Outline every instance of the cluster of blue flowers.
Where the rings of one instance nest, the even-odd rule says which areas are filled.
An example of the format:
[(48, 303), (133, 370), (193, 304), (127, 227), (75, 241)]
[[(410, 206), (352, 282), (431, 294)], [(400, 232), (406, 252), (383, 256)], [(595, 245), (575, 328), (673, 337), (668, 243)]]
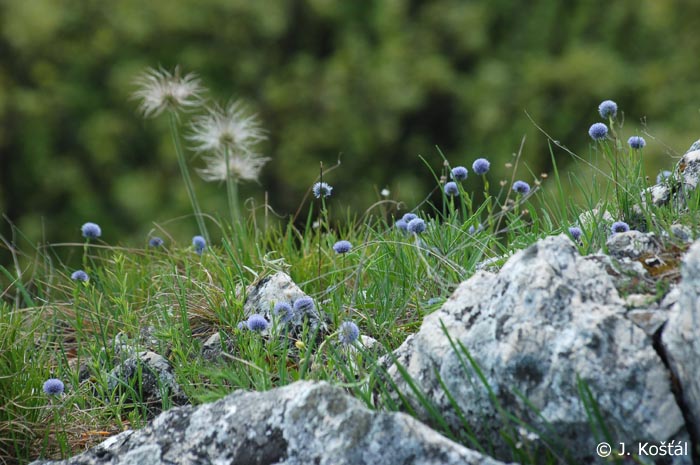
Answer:
[[(611, 121), (616, 117), (618, 109), (617, 104), (611, 100), (602, 101), (597, 109), (601, 117), (606, 120)], [(608, 127), (603, 123), (595, 123), (590, 126), (588, 133), (591, 138), (596, 141), (604, 140), (607, 136), (608, 132)], [(642, 136), (632, 136), (627, 141), (630, 148), (637, 150), (644, 148), (646, 144), (646, 142)]]

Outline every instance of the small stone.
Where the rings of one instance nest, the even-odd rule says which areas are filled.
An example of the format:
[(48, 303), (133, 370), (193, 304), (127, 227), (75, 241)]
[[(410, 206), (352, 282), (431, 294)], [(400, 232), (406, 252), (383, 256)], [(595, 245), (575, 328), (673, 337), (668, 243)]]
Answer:
[(610, 255), (618, 259), (627, 258), (636, 260), (644, 256), (658, 254), (660, 251), (660, 245), (654, 233), (644, 233), (634, 230), (613, 234), (608, 239), (606, 243), (607, 248)]

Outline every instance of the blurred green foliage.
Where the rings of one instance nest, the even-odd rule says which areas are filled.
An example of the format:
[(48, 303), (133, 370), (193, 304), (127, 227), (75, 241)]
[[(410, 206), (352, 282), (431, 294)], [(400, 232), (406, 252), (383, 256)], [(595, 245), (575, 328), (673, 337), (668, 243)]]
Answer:
[[(261, 151), (273, 159), (264, 170), (260, 185), (245, 185), (241, 193), (261, 204), (267, 190), (271, 206), (281, 214), (294, 213), (318, 172), (318, 164), (333, 165), (341, 153), (342, 166), (327, 176), (335, 188), (333, 200), (362, 212), (385, 186), (411, 207), (430, 191), (435, 182), (418, 155), (423, 155), (436, 169), (441, 163), (435, 147), (439, 146), (453, 165), (467, 165), (481, 155), (493, 161), (495, 179), (508, 174), (503, 165), (527, 135), (521, 179), (529, 180), (550, 168), (548, 142), (527, 117), (525, 111), (552, 136), (583, 156), (589, 151), (588, 126), (599, 119), (596, 110), (601, 99), (614, 99), (625, 113), (628, 135), (647, 129), (658, 140), (647, 139), (648, 170), (671, 169), (674, 156), (698, 138), (700, 90), (697, 63), (700, 40), (694, 18), (700, 17), (700, 2), (693, 0), (586, 1), (546, 0), (333, 1), (329, 0), (118, 0), (4, 0), (0, 2), (0, 210), (29, 237), (37, 241), (80, 241), (79, 226), (87, 220), (101, 224), (108, 243), (143, 244), (152, 225), (191, 213), (167, 129), (167, 119), (142, 120), (131, 97), (134, 77), (150, 66), (198, 72), (214, 99), (242, 98), (258, 115), (270, 134)], [(225, 188), (195, 180), (204, 211), (225, 212)], [(166, 223), (165, 229), (185, 243), (196, 231), (193, 219)], [(1, 231), (7, 238), (10, 228), (4, 223)], [(557, 151), (563, 165), (569, 160)]]

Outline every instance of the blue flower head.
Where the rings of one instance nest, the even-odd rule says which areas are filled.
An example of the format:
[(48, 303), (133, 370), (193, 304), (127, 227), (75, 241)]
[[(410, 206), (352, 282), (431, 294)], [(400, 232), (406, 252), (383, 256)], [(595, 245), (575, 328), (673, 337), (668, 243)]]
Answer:
[(242, 321), (237, 324), (237, 329), (243, 331), (241, 330), (245, 330), (247, 327), (247, 326), (246, 322)]
[(575, 227), (569, 227), (568, 232), (569, 230), (569, 233), (575, 241), (579, 241), (582, 235), (582, 230), (578, 227), (573, 226)]
[(294, 311), (297, 314), (301, 314), (310, 313), (314, 311), (315, 307), (314, 301), (311, 297), (305, 296), (296, 300), (293, 305)]
[(71, 279), (75, 281), (87, 282), (89, 279), (89, 277), (85, 271), (81, 270), (77, 270), (71, 274)]
[(81, 230), (83, 237), (90, 239), (95, 239), (101, 237), (101, 230), (100, 226), (92, 222), (88, 222), (82, 225)]
[(625, 232), (629, 231), (630, 229), (628, 224), (622, 221), (617, 221), (619, 222), (614, 222), (611, 228), (611, 231), (613, 234)]
[(360, 333), (358, 326), (354, 322), (350, 321), (346, 321), (341, 324), (339, 330), (339, 339), (342, 344), (349, 345), (353, 344), (358, 338)]
[(152, 237), (149, 241), (149, 246), (155, 248), (161, 247), (164, 243), (164, 241), (162, 238), (155, 236), (156, 237)]
[(43, 385), (43, 390), (45, 394), (50, 395), (61, 395), (64, 391), (64, 383), (59, 379), (53, 378), (49, 378)]
[(667, 170), (664, 170), (659, 173), (656, 178), (656, 183), (659, 184), (663, 182), (672, 176), (672, 172)]
[(459, 194), (459, 189), (456, 183), (451, 181), (445, 184), (444, 189), (445, 194), (449, 195), (450, 196), (458, 196)]
[(402, 219), (400, 219), (396, 221), (395, 226), (399, 229), (403, 231), (407, 231), (407, 222)]
[(589, 129), (588, 133), (591, 138), (595, 140), (604, 140), (607, 135), (608, 129), (606, 125), (602, 123), (594, 123)]
[(628, 139), (628, 145), (633, 149), (641, 149), (645, 147), (646, 143), (645, 139), (643, 137), (637, 136), (633, 136)]
[(408, 231), (415, 234), (419, 234), (425, 231), (426, 227), (425, 221), (419, 218), (415, 218), (408, 223), (407, 228)]
[(339, 254), (344, 254), (350, 251), (352, 247), (352, 245), (349, 241), (345, 240), (341, 240), (341, 241), (336, 242), (333, 246), (334, 251)]
[(332, 186), (325, 182), (318, 182), (313, 185), (312, 191), (315, 198), (328, 197), (331, 195), (333, 188)]
[(406, 213), (402, 218), (403, 221), (407, 224), (414, 219), (417, 218), (417, 215), (412, 213)]
[(488, 172), (490, 167), (490, 163), (487, 159), (483, 158), (478, 158), (480, 159), (475, 160), (472, 166), (474, 173), (478, 175), (483, 175), (487, 173)]
[(468, 175), (468, 171), (465, 167), (461, 166), (460, 166), (453, 168), (451, 172), (452, 178), (457, 181), (463, 181), (467, 179)]
[(598, 110), (601, 117), (605, 119), (611, 118), (615, 118), (618, 108), (617, 104), (611, 100), (606, 100), (599, 104)]
[(515, 192), (519, 194), (525, 195), (529, 193), (530, 192), (530, 188), (529, 184), (523, 181), (519, 180), (519, 181), (514, 182), (512, 187)]
[(292, 308), (287, 302), (277, 302), (273, 309), (273, 313), (276, 317), (280, 318), (280, 321), (285, 323), (293, 319), (294, 315)]
[(263, 316), (259, 314), (252, 314), (247, 321), (247, 326), (249, 330), (254, 331), (258, 331), (258, 332), (266, 330), (268, 328), (269, 324)]
[(474, 234), (475, 232), (479, 232), (483, 231), (483, 226), (480, 222), (478, 225), (479, 226), (475, 228), (474, 224), (473, 226), (472, 224), (468, 229), (469, 234)]
[(201, 255), (204, 250), (206, 247), (206, 241), (203, 236), (197, 235), (192, 238), (192, 243), (194, 247), (197, 254)]

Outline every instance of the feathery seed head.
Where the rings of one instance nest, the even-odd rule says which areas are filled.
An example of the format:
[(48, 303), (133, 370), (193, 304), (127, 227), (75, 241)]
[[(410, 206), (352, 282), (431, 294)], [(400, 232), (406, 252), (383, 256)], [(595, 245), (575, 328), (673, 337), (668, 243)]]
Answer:
[(217, 153), (227, 149), (235, 152), (252, 153), (255, 145), (266, 138), (263, 130), (255, 115), (249, 115), (241, 102), (231, 102), (224, 108), (218, 105), (208, 108), (206, 114), (194, 118), (190, 125), (191, 132), (186, 138), (194, 143), (193, 149), (198, 152), (208, 152)]
[(203, 180), (207, 182), (218, 181), (225, 181), (229, 175), (235, 182), (246, 181), (257, 181), (261, 170), (270, 158), (242, 152), (234, 154), (229, 154), (228, 161), (228, 170), (227, 168), (225, 152), (221, 151), (214, 155), (210, 156), (204, 157), (206, 164), (205, 168), (197, 169), (198, 173)]
[(182, 76), (179, 67), (175, 67), (172, 73), (162, 68), (158, 70), (150, 68), (134, 81), (139, 88), (133, 94), (133, 98), (140, 100), (139, 108), (145, 118), (156, 117), (166, 110), (173, 111), (185, 110), (202, 105), (204, 90), (199, 79), (193, 72)]

